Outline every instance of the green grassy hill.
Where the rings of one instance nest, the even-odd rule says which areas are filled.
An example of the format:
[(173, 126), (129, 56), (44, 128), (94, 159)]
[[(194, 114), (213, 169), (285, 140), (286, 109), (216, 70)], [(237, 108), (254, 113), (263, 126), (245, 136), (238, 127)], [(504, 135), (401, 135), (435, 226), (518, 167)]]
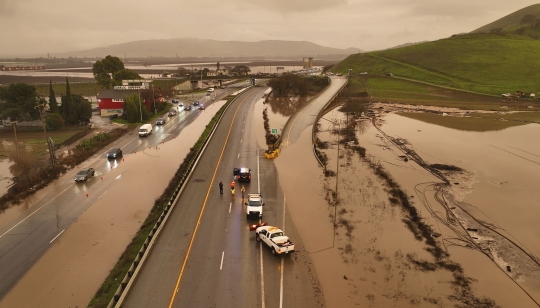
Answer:
[[(535, 4), (517, 11), (471, 32), (472, 33), (490, 33), (494, 29), (501, 29), (505, 33), (520, 33), (523, 35), (527, 35), (540, 40), (540, 26), (534, 27), (534, 19), (540, 19), (540, 4)], [(523, 18), (529, 14), (529, 22), (523, 22)], [(518, 30), (522, 28), (524, 30)]]
[(522, 35), (471, 34), (458, 36), (396, 49), (380, 51), (351, 55), (337, 65), (336, 70), (345, 74), (351, 68), (353, 74), (368, 72), (370, 76), (391, 73), (395, 76), (453, 88), (499, 96), (503, 93), (520, 91), (539, 93), (540, 89), (540, 41)]

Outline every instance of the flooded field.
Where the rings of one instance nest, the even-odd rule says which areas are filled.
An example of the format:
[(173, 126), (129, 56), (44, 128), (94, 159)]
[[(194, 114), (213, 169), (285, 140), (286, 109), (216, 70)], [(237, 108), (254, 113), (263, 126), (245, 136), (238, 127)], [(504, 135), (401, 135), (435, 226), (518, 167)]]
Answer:
[[(6, 83), (10, 76), (15, 76), (17, 80), (23, 77), (38, 77), (45, 78), (60, 77), (64, 79), (64, 81), (67, 76), (71, 81), (84, 81), (84, 78), (94, 82), (94, 77), (91, 68), (84, 68), (82, 69), (70, 69), (54, 70), (32, 71), (18, 71), (0, 72), (0, 79)], [(148, 78), (157, 77), (157, 74), (147, 74), (141, 73), (140, 76), (144, 78)], [(71, 72), (71, 70), (85, 70), (83, 71), (75, 71)]]
[[(68, 77), (72, 81), (82, 81), (85, 79), (94, 80), (94, 78), (91, 67), (76, 67), (72, 68), (66, 68), (50, 69), (39, 71), (0, 71), (0, 77), (1, 83), (9, 83), (10, 76), (15, 80), (20, 80), (23, 78), (39, 78), (40, 82), (44, 82), (45, 78), (64, 78)], [(174, 64), (152, 65), (147, 66), (143, 65), (127, 65), (126, 68), (137, 71), (142, 78), (150, 79), (160, 77), (160, 74), (166, 71), (173, 74), (179, 67), (184, 67), (188, 69), (202, 69), (207, 68), (212, 70), (216, 70), (216, 62), (206, 62), (204, 63)], [(302, 69), (302, 66), (281, 65), (273, 63), (267, 66), (259, 65), (249, 65), (250, 62), (241, 63), (235, 62), (233, 66), (240, 65), (244, 65), (249, 66), (252, 73), (278, 73), (277, 68), (283, 68), (278, 72), (290, 72)], [(220, 62), (221, 67), (229, 65), (228, 62)]]
[[(340, 177), (336, 187), (336, 176), (321, 179), (324, 183), (322, 191), (327, 201), (328, 222), (337, 225), (336, 241), (341, 252), (341, 267), (348, 278), (346, 283), (321, 270), (325, 297), (329, 306), (358, 304), (381, 307), (397, 302), (414, 306), (438, 305), (443, 306), (476, 302), (484, 307), (536, 307), (540, 297), (540, 245), (537, 240), (540, 235), (540, 191), (536, 188), (540, 182), (540, 125), (531, 124), (494, 131), (480, 132), (461, 131), (423, 122), (394, 114), (385, 114), (376, 128), (368, 121), (358, 123), (356, 130), (359, 146), (365, 148), (366, 157), (362, 158), (354, 143), (342, 145), (338, 162), (335, 126), (322, 120), (318, 137), (328, 143), (329, 149), (321, 150), (328, 158), (328, 167)], [(324, 116), (333, 121), (338, 120), (345, 124), (345, 116), (334, 111)], [(416, 230), (413, 213), (417, 213), (421, 219)], [(424, 165), (431, 166), (438, 165), (442, 170), (425, 169)], [(412, 211), (403, 206), (402, 202), (412, 205), (416, 210)], [(395, 187), (399, 187), (405, 193), (400, 197)], [(458, 169), (442, 167), (455, 165)], [(443, 255), (434, 254), (438, 249)], [(462, 285), (458, 281), (470, 281)]]
[[(326, 157), (329, 177), (323, 176), (323, 169), (313, 157), (310, 127), (303, 131), (300, 139), (284, 149), (275, 161), (291, 216), (317, 271), (328, 307), (348, 307), (352, 306), (385, 307), (400, 305), (408, 307), (452, 307), (456, 305), (490, 307), (537, 307), (540, 300), (540, 243), (540, 191), (536, 188), (540, 182), (540, 125), (487, 119), (448, 117), (433, 114), (403, 115), (381, 112), (376, 127), (368, 120), (355, 120), (356, 142), (337, 144), (337, 121), (344, 129), (347, 119), (344, 114), (334, 110), (323, 117), (329, 121), (320, 120), (317, 135), (327, 146), (319, 149)], [(267, 107), (271, 127), (284, 125), (291, 113), (287, 111), (289, 102), (274, 102), (256, 107), (256, 116)], [(264, 145), (264, 131), (257, 135), (260, 145)], [(427, 118), (427, 123), (411, 118)]]

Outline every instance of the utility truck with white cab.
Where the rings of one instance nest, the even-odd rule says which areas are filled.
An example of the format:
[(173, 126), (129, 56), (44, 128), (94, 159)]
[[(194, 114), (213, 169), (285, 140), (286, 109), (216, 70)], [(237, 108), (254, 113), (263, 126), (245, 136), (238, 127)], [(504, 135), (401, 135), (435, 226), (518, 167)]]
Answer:
[(268, 226), (267, 223), (263, 223), (259, 224), (250, 226), (250, 230), (255, 230), (256, 234), (256, 240), (265, 244), (269, 247), (274, 255), (288, 254), (289, 253), (295, 252), (295, 246), (293, 242), (286, 236), (282, 230), (277, 227), (273, 226)]

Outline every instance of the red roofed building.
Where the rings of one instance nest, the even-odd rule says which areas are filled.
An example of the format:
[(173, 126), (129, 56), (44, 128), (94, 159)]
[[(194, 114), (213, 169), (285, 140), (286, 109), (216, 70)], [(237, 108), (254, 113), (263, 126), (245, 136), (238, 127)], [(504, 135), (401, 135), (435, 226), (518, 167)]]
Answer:
[[(111, 116), (113, 115), (122, 116), (124, 108), (124, 97), (133, 94), (138, 94), (140, 97), (140, 90), (148, 89), (153, 80), (145, 80), (141, 79), (139, 80), (122, 80), (122, 86), (115, 86), (114, 89), (110, 89), (102, 90), (98, 95), (97, 93), (98, 105), (101, 116)], [(145, 100), (144, 103), (148, 111), (151, 111), (150, 105), (151, 101)]]
[[(133, 93), (138, 94), (138, 90), (114, 90), (109, 89), (105, 90), (102, 90), (97, 96), (100, 113), (101, 116), (108, 116), (115, 115), (122, 116), (124, 107), (124, 97)], [(143, 102), (146, 107), (149, 112), (150, 110), (150, 101), (145, 101)]]

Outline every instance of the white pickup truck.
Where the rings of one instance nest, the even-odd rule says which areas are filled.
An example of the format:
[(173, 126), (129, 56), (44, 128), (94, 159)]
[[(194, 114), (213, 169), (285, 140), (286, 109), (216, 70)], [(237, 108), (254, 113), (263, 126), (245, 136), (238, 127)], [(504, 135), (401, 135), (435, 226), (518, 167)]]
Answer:
[(285, 236), (283, 231), (277, 227), (271, 226), (265, 226), (263, 222), (263, 224), (253, 226), (259, 226), (255, 228), (256, 236), (256, 240), (261, 241), (267, 245), (271, 250), (274, 255), (286, 254), (291, 253), (295, 251), (295, 246), (293, 242), (291, 242), (287, 236)]
[(255, 194), (248, 194), (247, 202), (245, 203), (246, 207), (246, 213), (247, 219), (254, 218), (258, 219), (262, 217), (264, 204), (262, 195), (259, 193)]

